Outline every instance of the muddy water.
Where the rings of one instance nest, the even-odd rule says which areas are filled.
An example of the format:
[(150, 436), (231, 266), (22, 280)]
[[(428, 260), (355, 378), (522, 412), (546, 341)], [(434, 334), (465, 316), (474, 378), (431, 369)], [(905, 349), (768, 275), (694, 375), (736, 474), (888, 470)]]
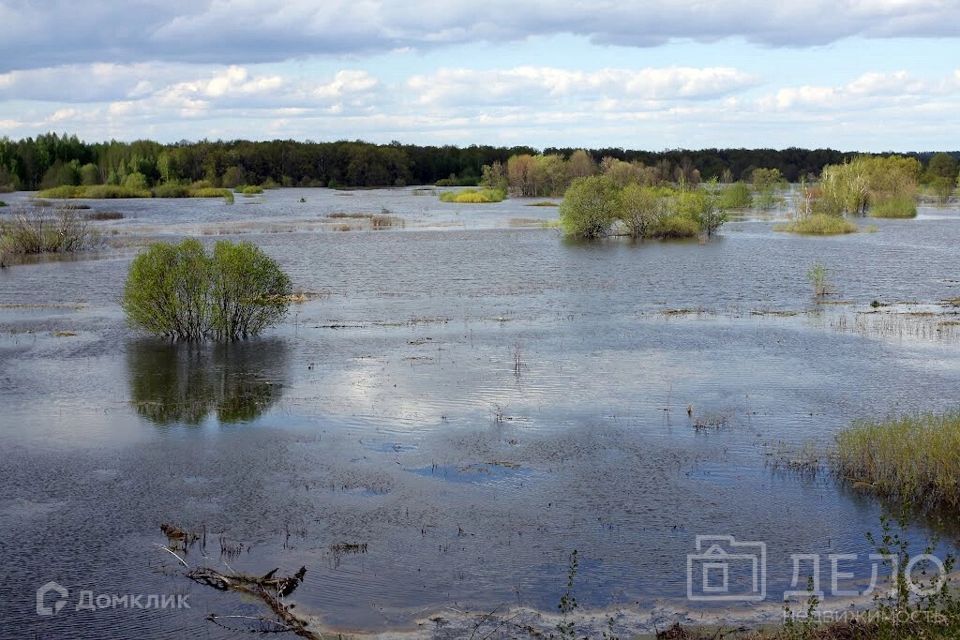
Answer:
[[(95, 209), (122, 211), (125, 219), (96, 224), (105, 245), (83, 259), (22, 265), (0, 272), (0, 548), (5, 559), (0, 608), (6, 632), (47, 637), (235, 637), (238, 632), (209, 623), (207, 614), (258, 616), (257, 604), (188, 582), (170, 555), (158, 550), (161, 522), (208, 532), (207, 560), (195, 546), (185, 559), (221, 566), (220, 544), (244, 546), (228, 565), (252, 572), (309, 570), (295, 597), (300, 610), (332, 629), (363, 633), (434, 629), (416, 624), (435, 615), (516, 606), (555, 611), (574, 548), (581, 559), (575, 590), (582, 609), (691, 610), (686, 600), (686, 560), (699, 533), (768, 543), (770, 601), (791, 587), (790, 553), (869, 553), (863, 533), (877, 529), (881, 505), (839, 487), (828, 474), (798, 474), (777, 467), (804, 446), (823, 448), (853, 419), (957, 406), (960, 375), (959, 309), (942, 303), (960, 296), (960, 210), (924, 208), (916, 221), (875, 221), (878, 231), (837, 238), (802, 238), (773, 232), (769, 216), (745, 215), (711, 243), (569, 243), (546, 225), (557, 211), (515, 200), (487, 206), (448, 205), (407, 190), (360, 191), (280, 190), (227, 205), (219, 201), (123, 201), (90, 203)], [(127, 330), (117, 303), (129, 261), (146, 238), (188, 235), (249, 238), (279, 260), (308, 300), (293, 307), (286, 323), (255, 342), (217, 347), (169, 345)], [(104, 594), (188, 594), (190, 610), (74, 609), (81, 590)], [(50, 579), (70, 588), (71, 603), (54, 617), (36, 616), (35, 589)], [(805, 273), (815, 260), (829, 268), (834, 304), (813, 305)], [(328, 217), (337, 213), (391, 216), (386, 229), (374, 231), (370, 217)], [(912, 533), (920, 540), (930, 532), (919, 522)]]

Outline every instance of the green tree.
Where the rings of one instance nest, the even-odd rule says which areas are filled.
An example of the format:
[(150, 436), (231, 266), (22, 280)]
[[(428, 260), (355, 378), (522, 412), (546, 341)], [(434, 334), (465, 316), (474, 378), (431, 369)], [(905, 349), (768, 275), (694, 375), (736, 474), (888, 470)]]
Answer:
[(282, 318), (287, 309), (290, 290), (290, 281), (276, 263), (248, 241), (236, 244), (226, 241), (217, 242), (212, 256), (207, 254), (199, 240), (187, 239), (178, 244), (155, 243), (133, 260), (125, 286), (122, 305), (130, 325), (160, 336), (191, 341), (206, 339), (235, 340), (257, 335)]
[(95, 185), (100, 183), (100, 174), (99, 169), (94, 163), (87, 163), (80, 168), (80, 184), (87, 186)]
[(145, 191), (148, 189), (146, 176), (144, 174), (137, 172), (128, 174), (123, 180), (122, 186), (127, 189), (135, 191)]
[(650, 237), (658, 227), (667, 211), (667, 204), (660, 189), (652, 187), (644, 187), (632, 182), (622, 189), (619, 196), (620, 209), (618, 216), (628, 235), (636, 239)]
[(953, 179), (957, 176), (958, 170), (958, 160), (953, 156), (949, 154), (940, 152), (932, 156), (927, 167), (926, 174), (931, 177), (941, 177)]
[(225, 188), (234, 188), (246, 184), (246, 176), (242, 167), (236, 166), (234, 165), (227, 168), (221, 179), (221, 185)]
[(937, 153), (930, 160), (924, 175), (924, 181), (930, 185), (938, 199), (942, 203), (946, 202), (952, 194), (956, 185), (958, 172), (958, 161), (951, 155), (944, 153)]
[(194, 239), (186, 239), (179, 244), (155, 243), (135, 258), (131, 265), (125, 287), (122, 305), (130, 324), (157, 335), (185, 340), (200, 340), (209, 334), (212, 314), (210, 288), (212, 265), (200, 242)]
[(596, 174), (598, 170), (596, 163), (587, 151), (580, 149), (573, 152), (570, 156), (567, 162), (568, 173), (571, 180), (581, 177), (587, 177)]
[(608, 234), (611, 226), (620, 212), (620, 194), (615, 184), (606, 176), (593, 176), (576, 179), (567, 190), (560, 208), (560, 221), (566, 235), (584, 238), (597, 238)]
[(213, 254), (213, 277), (212, 288), (213, 310), (213, 331), (218, 340), (234, 340), (258, 335), (266, 328), (278, 322), (285, 315), (289, 302), (290, 280), (275, 261), (250, 242), (232, 243), (228, 241), (220, 241), (215, 246)]

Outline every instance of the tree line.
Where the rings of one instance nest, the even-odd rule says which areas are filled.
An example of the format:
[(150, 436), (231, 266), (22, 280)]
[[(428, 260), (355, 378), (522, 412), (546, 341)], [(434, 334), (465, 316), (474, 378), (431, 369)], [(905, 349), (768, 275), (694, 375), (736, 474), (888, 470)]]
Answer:
[[(455, 146), (430, 146), (393, 143), (375, 144), (359, 141), (318, 142), (285, 140), (261, 141), (183, 141), (166, 145), (150, 140), (86, 143), (74, 135), (50, 133), (17, 140), (0, 137), (0, 190), (49, 188), (64, 185), (123, 184), (129, 175), (143, 176), (147, 186), (204, 181), (214, 186), (230, 188), (246, 184), (289, 186), (367, 187), (418, 184), (476, 185), (481, 181), (485, 167), (506, 166), (511, 158), (525, 158), (514, 167), (524, 182), (520, 190), (525, 193), (555, 193), (583, 174), (589, 164), (616, 161), (648, 168), (664, 181), (749, 180), (756, 168), (776, 169), (790, 182), (819, 175), (824, 166), (841, 164), (859, 154), (828, 149), (722, 149), (646, 151), (609, 148), (581, 150), (569, 148), (496, 147), (487, 145)], [(926, 163), (933, 154), (905, 154)], [(950, 153), (952, 159), (960, 158), (960, 152)], [(569, 165), (561, 172), (560, 160)]]

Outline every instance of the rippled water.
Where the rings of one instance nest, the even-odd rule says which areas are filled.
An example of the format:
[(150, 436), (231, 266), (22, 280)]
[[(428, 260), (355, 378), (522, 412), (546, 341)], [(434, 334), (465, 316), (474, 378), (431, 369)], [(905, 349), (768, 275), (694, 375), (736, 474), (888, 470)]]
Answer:
[[(957, 406), (960, 377), (959, 309), (941, 303), (960, 296), (960, 210), (924, 208), (916, 221), (875, 221), (878, 231), (826, 239), (773, 233), (774, 219), (745, 215), (710, 243), (570, 243), (546, 225), (558, 212), (517, 200), (483, 206), (444, 204), (406, 189), (344, 192), (290, 189), (227, 205), (219, 200), (95, 202), (94, 209), (122, 211), (125, 219), (95, 224), (105, 240), (102, 249), (79, 259), (22, 265), (0, 271), (0, 539), (7, 571), (0, 592), (0, 616), (17, 635), (92, 637), (235, 637), (204, 619), (208, 613), (260, 615), (256, 604), (188, 582), (169, 555), (159, 550), (161, 522), (210, 532), (210, 562), (219, 562), (219, 538), (245, 545), (229, 565), (252, 572), (309, 570), (295, 597), (300, 609), (335, 629), (366, 632), (408, 628), (435, 612), (525, 605), (553, 611), (564, 587), (569, 552), (580, 556), (577, 596), (582, 607), (648, 610), (686, 594), (686, 558), (697, 534), (728, 534), (769, 543), (771, 594), (790, 587), (789, 552), (867, 554), (864, 532), (877, 529), (880, 504), (838, 487), (829, 475), (804, 476), (776, 470), (774, 462), (805, 444), (823, 448), (852, 419)], [(216, 347), (170, 345), (131, 333), (117, 305), (128, 263), (146, 238), (187, 235), (249, 238), (279, 260), (309, 301), (294, 306), (286, 323), (254, 342)], [(35, 589), (48, 580), (97, 593), (190, 594), (190, 611), (66, 610), (50, 618), (35, 615)], [(836, 304), (813, 305), (805, 272), (815, 260), (828, 266)], [(333, 213), (391, 216), (387, 229), (374, 232), (370, 218), (328, 216)], [(366, 553), (344, 553), (342, 544), (366, 544)]]

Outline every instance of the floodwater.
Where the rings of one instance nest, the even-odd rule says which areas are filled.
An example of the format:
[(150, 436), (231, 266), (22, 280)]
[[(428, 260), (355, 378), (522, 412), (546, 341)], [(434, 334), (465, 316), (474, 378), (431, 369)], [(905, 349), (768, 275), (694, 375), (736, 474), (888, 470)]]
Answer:
[[(777, 215), (739, 215), (712, 242), (569, 243), (552, 227), (558, 210), (517, 199), (491, 205), (449, 205), (410, 189), (342, 191), (288, 189), (227, 204), (219, 200), (92, 201), (93, 210), (122, 212), (124, 219), (94, 223), (103, 247), (73, 259), (40, 261), (0, 270), (0, 545), (5, 567), (0, 593), (0, 636), (111, 638), (142, 637), (235, 637), (265, 611), (256, 602), (193, 583), (163, 545), (162, 523), (208, 533), (205, 554), (198, 543), (184, 556), (187, 563), (254, 572), (308, 570), (292, 600), (320, 628), (354, 634), (461, 635), (452, 619), (497, 609), (554, 612), (566, 585), (569, 555), (577, 549), (576, 595), (580, 609), (646, 615), (661, 628), (676, 619), (696, 619), (700, 605), (687, 601), (687, 559), (698, 535), (727, 535), (768, 545), (768, 600), (776, 604), (792, 580), (791, 552), (820, 554), (841, 553), (859, 554), (851, 569), (863, 583), (869, 578), (867, 531), (878, 531), (882, 504), (838, 485), (829, 472), (790, 469), (800, 450), (827, 450), (835, 434), (856, 419), (957, 407), (960, 384), (960, 309), (947, 302), (960, 297), (960, 209), (924, 207), (916, 220), (870, 220), (876, 231), (824, 239), (774, 233)], [(186, 235), (250, 239), (276, 258), (305, 296), (282, 325), (247, 343), (215, 346), (172, 345), (128, 330), (118, 304), (128, 264), (145, 241)], [(81, 593), (188, 595), (191, 609), (75, 608)], [(36, 589), (52, 579), (70, 590), (68, 605), (54, 616), (36, 615)], [(830, 304), (814, 304), (806, 272), (815, 261), (829, 268)], [(925, 541), (933, 525), (916, 521), (910, 535)], [(947, 526), (941, 548), (953, 547), (957, 531)], [(210, 614), (242, 616), (217, 625), (205, 618)], [(30, 194), (14, 194), (3, 198), (14, 205)]]

